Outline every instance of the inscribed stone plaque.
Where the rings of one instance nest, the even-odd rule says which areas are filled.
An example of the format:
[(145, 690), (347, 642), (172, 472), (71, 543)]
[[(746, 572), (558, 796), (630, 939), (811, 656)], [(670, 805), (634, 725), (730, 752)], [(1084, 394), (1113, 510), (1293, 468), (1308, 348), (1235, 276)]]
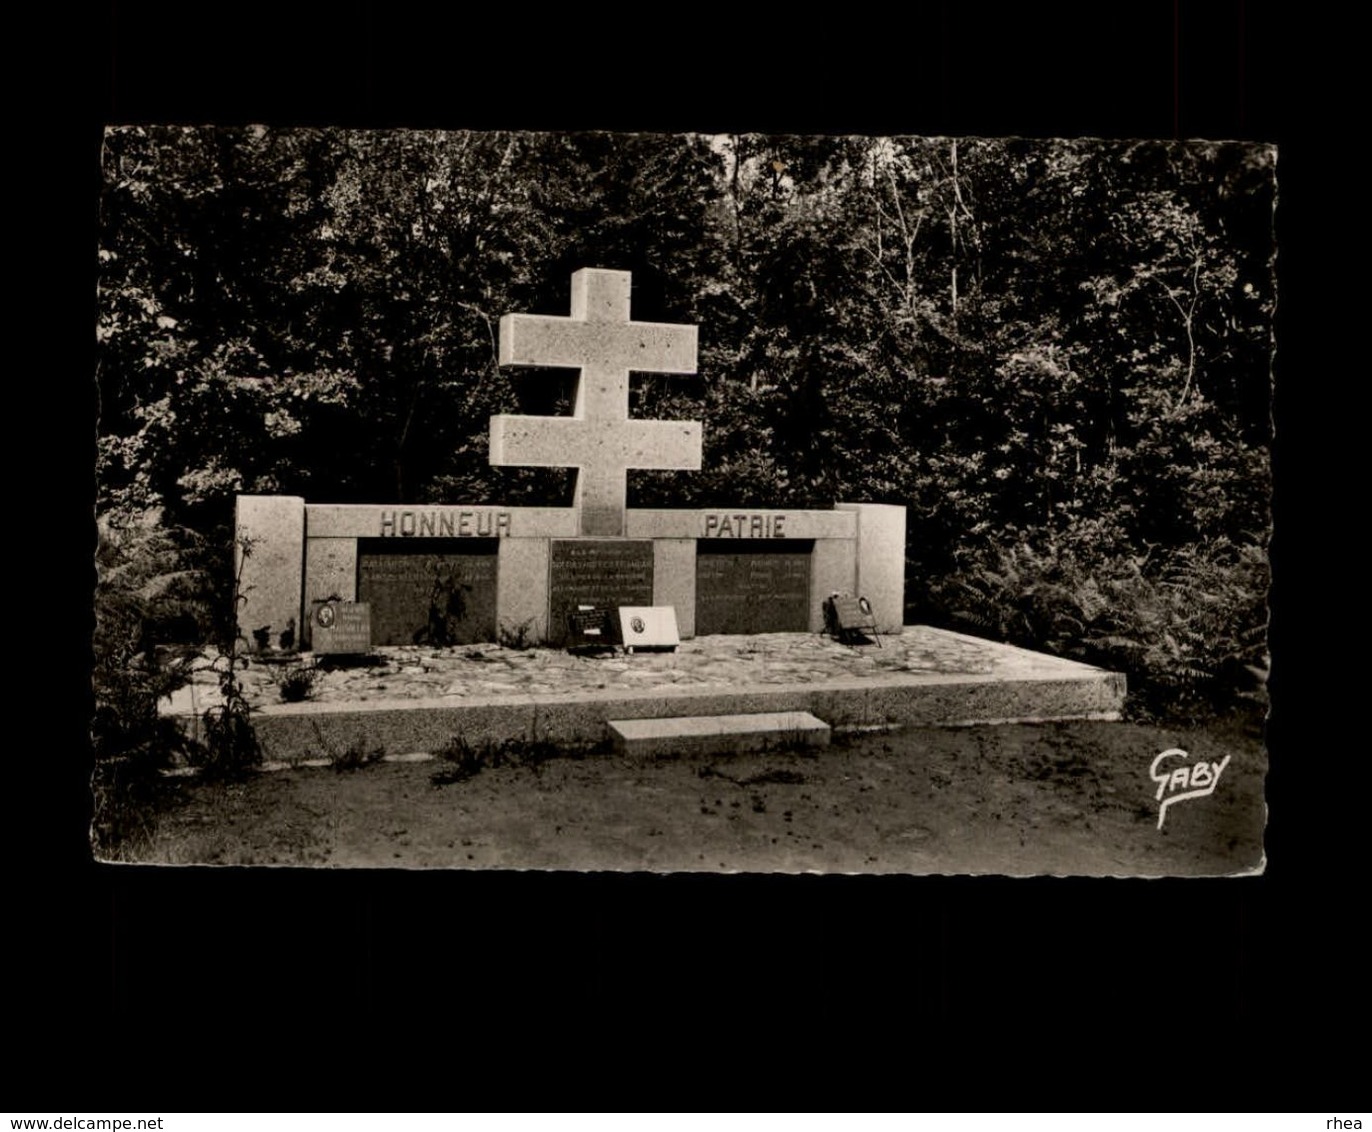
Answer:
[(696, 634), (746, 634), (768, 632), (805, 632), (809, 630), (810, 577), (813, 542), (804, 540), (769, 540), (757, 543), (723, 543), (702, 539), (697, 542), (696, 577)]
[(318, 654), (365, 654), (371, 651), (371, 632), (370, 607), (364, 603), (326, 601), (315, 602), (312, 611), (312, 651)]
[(496, 588), (498, 539), (427, 539), (412, 542), (380, 538), (358, 540), (358, 597), (372, 606), (372, 642), (382, 645), (431, 645), (437, 647), (496, 639)]
[(614, 609), (626, 605), (651, 605), (653, 598), (653, 543), (647, 540), (552, 540), (549, 576), (549, 631), (552, 645), (563, 645), (567, 629), (567, 615), (581, 604)]

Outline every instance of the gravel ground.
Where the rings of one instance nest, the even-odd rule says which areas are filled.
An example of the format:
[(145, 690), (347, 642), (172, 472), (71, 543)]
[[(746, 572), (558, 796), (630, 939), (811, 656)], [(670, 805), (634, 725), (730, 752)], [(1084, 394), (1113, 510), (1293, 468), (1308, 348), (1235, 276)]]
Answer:
[[(1263, 867), (1265, 753), (1259, 711), (1185, 727), (1089, 722), (898, 731), (845, 738), (817, 751), (768, 751), (724, 758), (635, 759), (606, 754), (543, 757), (487, 767), (464, 779), (445, 761), (367, 764), (351, 771), (300, 766), (229, 785), (178, 779), (152, 833), (124, 855), (143, 862), (360, 867), (665, 871), (1164, 876), (1237, 874)], [(1150, 767), (1159, 752), (1182, 747), (1193, 760), (1230, 758), (1212, 794), (1171, 805), (1162, 828)]]
[[(439, 649), (415, 646), (378, 647), (369, 663), (330, 662), (307, 654), (293, 663), (262, 663), (254, 658), (240, 676), (248, 701), (257, 708), (281, 702), (277, 681), (286, 673), (302, 667), (316, 670), (309, 694), (310, 702), (335, 703), (438, 698), (470, 699), (491, 696), (684, 687), (706, 689), (808, 682), (887, 675), (1010, 675), (1065, 663), (1046, 656), (932, 628), (910, 625), (901, 634), (881, 637), (880, 643), (851, 648), (819, 634), (785, 633), (704, 636), (682, 642), (677, 652), (587, 656), (556, 649), (511, 649), (488, 643)], [(174, 696), (170, 710), (197, 713), (216, 700), (217, 676), (204, 659), (192, 685)]]

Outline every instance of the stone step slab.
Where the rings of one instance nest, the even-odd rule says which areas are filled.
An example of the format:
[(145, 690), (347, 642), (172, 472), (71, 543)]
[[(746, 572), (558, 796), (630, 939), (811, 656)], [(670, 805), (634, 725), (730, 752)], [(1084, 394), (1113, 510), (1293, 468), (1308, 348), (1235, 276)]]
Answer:
[(777, 712), (608, 720), (607, 725), (615, 750), (621, 753), (651, 757), (691, 754), (730, 754), (792, 745), (823, 746), (829, 743), (831, 735), (830, 725), (806, 711)]

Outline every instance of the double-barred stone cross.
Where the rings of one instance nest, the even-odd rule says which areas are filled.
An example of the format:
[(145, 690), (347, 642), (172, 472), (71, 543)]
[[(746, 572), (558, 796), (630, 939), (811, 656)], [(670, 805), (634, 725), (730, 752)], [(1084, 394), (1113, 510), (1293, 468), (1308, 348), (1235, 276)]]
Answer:
[(697, 326), (630, 321), (631, 272), (583, 268), (572, 275), (571, 317), (506, 314), (499, 325), (499, 364), (579, 368), (580, 372), (572, 417), (496, 415), (490, 421), (490, 463), (495, 466), (576, 467), (575, 505), (581, 535), (618, 536), (624, 535), (628, 469), (700, 470), (703, 426), (695, 422), (629, 419), (629, 372), (696, 373)]

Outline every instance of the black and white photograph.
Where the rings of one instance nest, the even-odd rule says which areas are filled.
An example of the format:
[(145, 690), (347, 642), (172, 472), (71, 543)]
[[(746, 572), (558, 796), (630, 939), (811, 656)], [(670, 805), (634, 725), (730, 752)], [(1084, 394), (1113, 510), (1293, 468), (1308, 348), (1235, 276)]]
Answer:
[[(408, 1056), (442, 1018), (501, 1060), (597, 1018), (670, 1039), (687, 1014), (876, 1064), (863, 1038), (911, 1021), (938, 1047), (965, 1020), (1005, 1034), (1071, 1018), (1087, 1036), (1143, 1024), (1224, 1035), (1231, 1061), (1266, 1079), (1272, 1056), (1246, 1056), (1245, 1034), (1315, 1042), (1332, 1079), (1340, 1017), (1357, 1018), (1349, 894), (1357, 891), (1357, 666), (1337, 663), (1334, 636), (1357, 642), (1355, 426), (1356, 355), (1339, 304), (1357, 296), (1356, 142), (1314, 144), (1342, 107), (1307, 71), (1333, 75), (1335, 27), (1262, 0), (1149, 0), (1117, 5), (930, 3), (899, 10), (560, 12), (387, 4), (188, 6), (121, 0), (96, 12), (95, 113), (83, 135), (22, 114), (83, 162), (89, 229), (75, 223), (74, 361), (29, 378), (52, 404), (13, 419), (39, 484), (67, 482), (60, 514), (16, 500), (12, 539), (51, 588), (45, 603), (13, 590), (10, 608), (61, 622), (12, 635), (21, 665), (56, 639), (57, 698), (40, 681), (31, 710), (54, 738), (16, 762), (60, 781), (55, 799), (13, 791), (22, 829), (11, 870), (35, 1019), (148, 1019), (229, 1036), (237, 1018), (300, 1035), (289, 1056), (329, 1060), (330, 1108), (393, 1079), (337, 1067), (378, 1050)], [(976, 1054), (978, 1082), (1011, 1081), (1056, 1058), (1039, 1091), (1065, 1088), (1063, 1049), (1034, 1040)], [(1175, 1080), (1181, 1060), (1114, 1058), (1119, 1080)], [(116, 1039), (100, 1067), (146, 1060), (147, 1046)], [(238, 1078), (179, 1038), (157, 1048)], [(275, 1066), (276, 1050), (249, 1040), (238, 1059)], [(967, 1107), (952, 1077), (933, 1107)], [(427, 1108), (453, 1104), (444, 1073)], [(24, 179), (41, 204), (56, 180)]]
[(106, 863), (371, 869), (1240, 878), (1264, 872), (1278, 147), (1267, 142), (957, 135), (438, 129), (147, 123), (106, 128), (100, 160), (93, 856)]

